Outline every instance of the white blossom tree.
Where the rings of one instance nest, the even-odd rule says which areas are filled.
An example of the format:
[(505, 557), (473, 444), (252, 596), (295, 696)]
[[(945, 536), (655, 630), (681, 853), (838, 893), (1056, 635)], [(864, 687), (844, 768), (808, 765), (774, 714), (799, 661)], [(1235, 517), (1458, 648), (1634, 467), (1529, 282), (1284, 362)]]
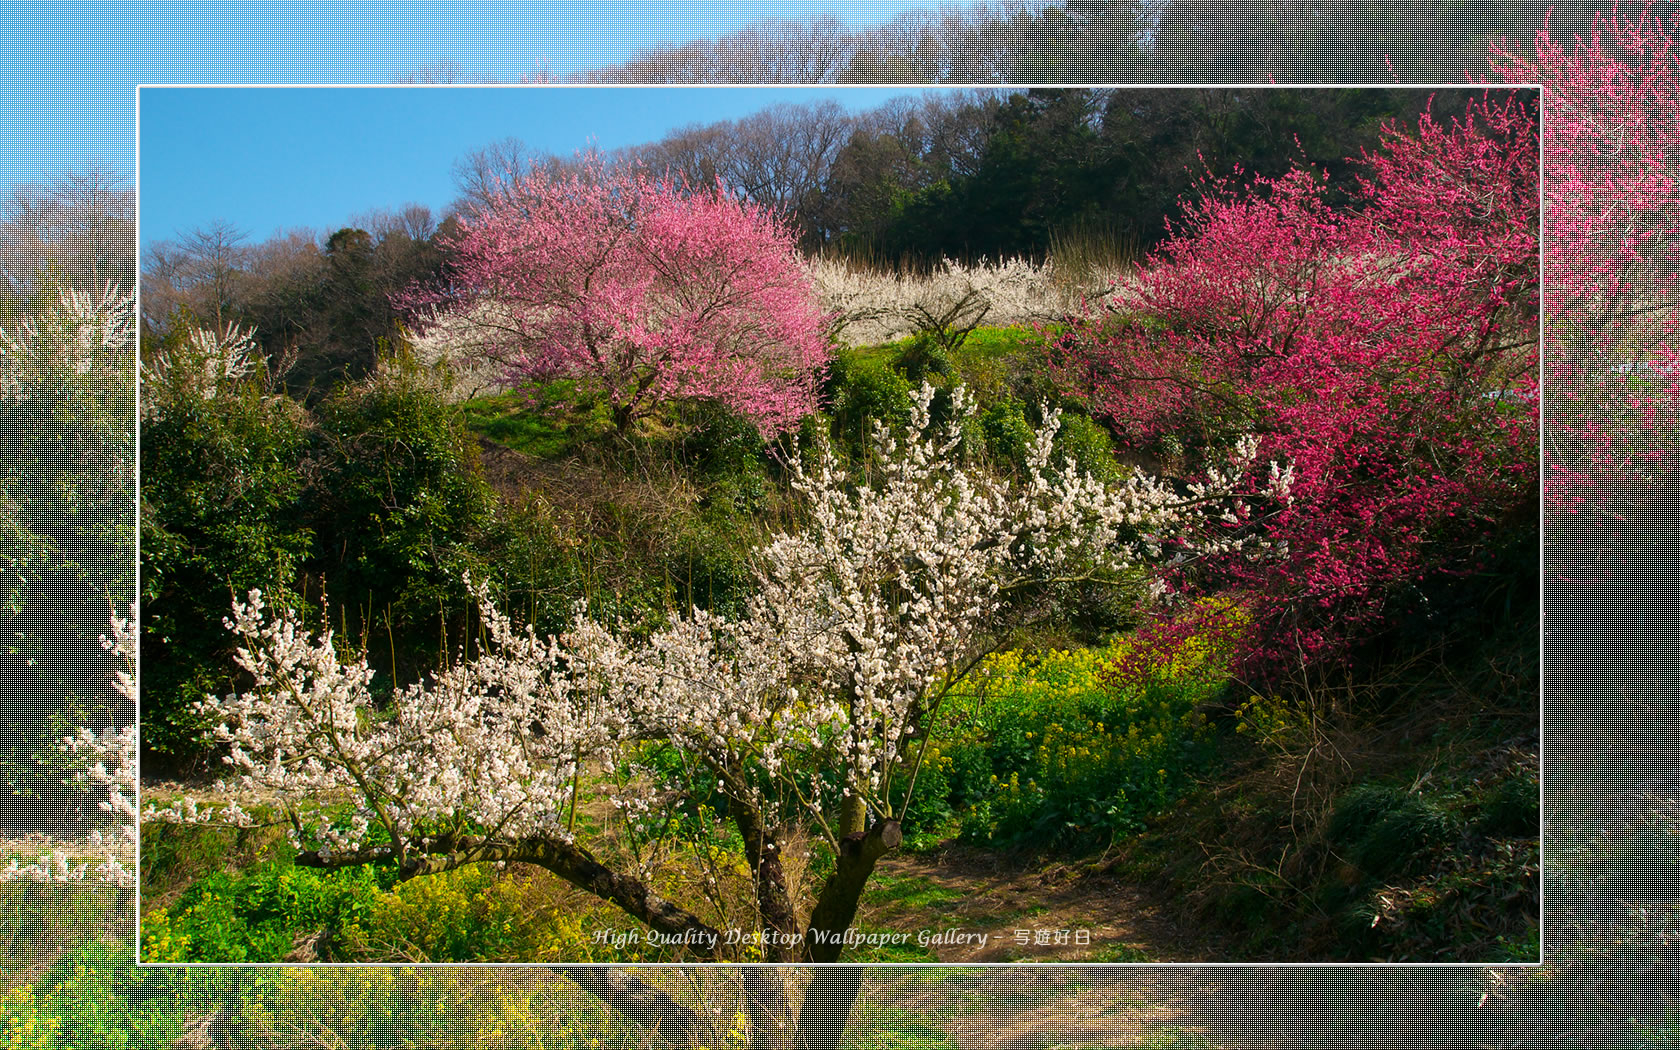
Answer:
[[(14, 856), (0, 872), (0, 882), (23, 880), (39, 882), (101, 881), (131, 888), (135, 883), (135, 853), (137, 845), (136, 783), (138, 768), (138, 742), (135, 723), (116, 728), (106, 727), (97, 733), (85, 726), (60, 741), (58, 748), (89, 763), (72, 778), (104, 794), (94, 804), (103, 817), (95, 821), (84, 842), (72, 850), (56, 848), (27, 865)], [(119, 658), (121, 666), (114, 674), (113, 687), (132, 707), (137, 704), (137, 686), (133, 676), (138, 638), (136, 619), (111, 616), (112, 635), (101, 638), (104, 648)]]
[[(564, 635), (544, 638), (517, 628), (479, 588), (487, 645), (397, 695), (387, 715), (374, 710), (367, 660), (341, 658), (330, 632), (314, 637), (289, 610), (270, 611), (254, 590), (229, 619), (251, 688), (205, 702), (243, 783), (288, 801), (292, 840), (309, 866), (394, 863), (404, 879), (486, 862), (534, 864), (623, 910), (694, 960), (835, 963), (850, 943), (859, 898), (879, 858), (899, 845), (929, 722), (948, 693), (1033, 605), (1028, 596), (1046, 583), (1112, 573), (1142, 562), (1253, 543), (1226, 522), (1248, 517), (1236, 490), (1254, 462), (1254, 441), (1243, 442), (1229, 465), (1185, 493), (1143, 476), (1110, 486), (1051, 458), (1057, 415), (1037, 434), (1024, 482), (1011, 484), (969, 466), (962, 453), (963, 425), (974, 409), (960, 388), (952, 393), (948, 422), (935, 425), (931, 387), (917, 395), (908, 436), (876, 427), (877, 475), (864, 484), (849, 478), (825, 446), (792, 473), (809, 511), (803, 528), (774, 536), (756, 552), (757, 591), (737, 620), (691, 609), (644, 638), (577, 615)], [(724, 798), (750, 874), (755, 928), (734, 939), (691, 904), (665, 898), (645, 860), (581, 830), (576, 816), (585, 792), (607, 801), (628, 835), (664, 819), (697, 782)], [(774, 970), (743, 970), (757, 1029), (789, 1028), (787, 994)], [(808, 830), (826, 840), (834, 868), (809, 895), (791, 885), (786, 853)], [(843, 988), (806, 996), (806, 1015), (851, 1007)], [(662, 779), (647, 758), (651, 747), (679, 757), (684, 775)], [(579, 969), (585, 987), (609, 978)], [(180, 807), (153, 817), (193, 819)], [(311, 800), (350, 804), (313, 809)]]

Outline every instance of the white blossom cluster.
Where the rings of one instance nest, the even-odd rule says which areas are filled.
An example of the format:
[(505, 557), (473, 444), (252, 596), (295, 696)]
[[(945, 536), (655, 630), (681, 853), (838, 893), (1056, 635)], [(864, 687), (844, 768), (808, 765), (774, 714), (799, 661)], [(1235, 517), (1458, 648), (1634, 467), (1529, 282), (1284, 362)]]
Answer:
[(10, 333), (0, 328), (0, 404), (15, 403), (27, 397), (28, 374), (43, 367), (59, 372), (86, 376), (95, 366), (98, 354), (133, 352), (135, 329), (133, 296), (109, 285), (97, 301), (84, 291), (60, 290), (57, 304), (32, 317), (21, 320)]
[(218, 824), (235, 827), (250, 827), (255, 825), (255, 818), (235, 799), (219, 804), (207, 804), (192, 796), (184, 796), (174, 800), (165, 807), (150, 801), (143, 812), (143, 819), (148, 822), (183, 824)]
[(194, 327), (181, 344), (164, 348), (142, 363), (142, 390), (144, 411), (154, 413), (165, 389), (173, 394), (210, 400), (229, 385), (252, 375), (265, 367), (267, 360), (255, 338), (255, 328), (232, 325), (225, 333)]
[[(138, 767), (138, 740), (133, 723), (119, 729), (107, 727), (96, 733), (86, 727), (63, 739), (59, 746), (64, 752), (89, 757), (90, 766), (76, 775), (74, 781), (89, 783), (104, 790), (105, 796), (96, 806), (108, 819), (89, 833), (86, 844), (99, 856), (97, 862), (83, 860), (88, 851), (78, 848), (74, 855), (58, 848), (29, 865), (20, 865), (15, 857), (0, 873), (0, 881), (25, 880), (44, 882), (82, 881), (91, 873), (95, 880), (133, 886), (136, 841), (136, 783)], [(133, 671), (138, 634), (133, 620), (112, 616), (112, 636), (100, 639), (106, 650), (117, 654), (123, 665), (114, 675), (113, 687), (132, 705), (138, 701)]]
[(408, 333), (409, 344), (416, 360), (428, 369), (441, 370), (449, 379), (449, 395), (464, 398), (503, 391), (515, 385), (508, 379), (509, 367), (517, 358), (518, 334), (525, 329), (507, 306), (487, 299), (479, 299), (462, 311), (434, 311), (417, 330)]
[(925, 385), (912, 401), (913, 438), (902, 445), (880, 425), (874, 435), (882, 475), (869, 485), (851, 485), (828, 450), (822, 450), (812, 471), (796, 470), (794, 485), (811, 503), (810, 524), (802, 531), (777, 537), (762, 551), (761, 586), (745, 625), (783, 643), (782, 659), (799, 679), (811, 680), (824, 702), (807, 708), (844, 762), (845, 791), (863, 797), (874, 812), (887, 812), (885, 789), (933, 695), (950, 685), (985, 648), (985, 639), (1012, 590), (1030, 582), (1113, 573), (1138, 562), (1160, 558), (1169, 540), (1185, 551), (1204, 552), (1254, 542), (1204, 528), (1209, 505), (1232, 496), (1255, 455), (1257, 443), (1243, 444), (1227, 473), (1217, 474), (1187, 499), (1157, 480), (1135, 475), (1119, 485), (1106, 484), (1064, 460), (1059, 471), (1050, 466), (1060, 413), (1050, 413), (1032, 442), (1025, 481), (1018, 487), (964, 465), (959, 452), (963, 421), (976, 410), (960, 387), (952, 392), (949, 420), (940, 428), (931, 423), (934, 391)]
[[(327, 852), (387, 847), (400, 857), (444, 847), (459, 837), (572, 839), (575, 801), (584, 778), (631, 820), (645, 821), (656, 804), (645, 783), (599, 773), (630, 770), (631, 744), (655, 739), (674, 746), (733, 799), (767, 814), (772, 801), (801, 802), (821, 821), (842, 798), (860, 799), (876, 814), (890, 815), (886, 789), (935, 702), (988, 648), (997, 615), (1022, 584), (1111, 571), (1174, 551), (1225, 549), (1234, 544), (1210, 507), (1230, 499), (1255, 458), (1256, 442), (1243, 442), (1230, 463), (1187, 497), (1162, 482), (1136, 477), (1112, 487), (1076, 470), (1071, 460), (1051, 469), (1055, 413), (1034, 441), (1025, 482), (1017, 486), (966, 465), (960, 449), (964, 421), (975, 411), (961, 387), (952, 392), (948, 422), (933, 424), (935, 390), (926, 386), (914, 397), (914, 432), (902, 438), (876, 427), (877, 473), (866, 484), (854, 481), (826, 447), (794, 470), (794, 486), (810, 505), (805, 527), (775, 536), (756, 553), (757, 591), (738, 620), (692, 609), (644, 639), (590, 620), (580, 611), (560, 638), (519, 632), (477, 586), (489, 645), (397, 695), (389, 713), (375, 710), (366, 660), (341, 661), (330, 632), (313, 638), (289, 611), (270, 618), (257, 591), (233, 608), (239, 663), (253, 678), (252, 689), (205, 702), (243, 780), (297, 801), (349, 801), (350, 815), (293, 833)], [(168, 819), (195, 819), (179, 804)]]
[(1058, 271), (1053, 263), (1037, 264), (1021, 258), (969, 266), (946, 258), (928, 275), (886, 272), (849, 265), (841, 260), (819, 257), (806, 259), (806, 269), (817, 288), (822, 310), (834, 318), (835, 332), (848, 345), (870, 345), (894, 341), (916, 333), (931, 318), (942, 317), (967, 299), (982, 306), (987, 324), (1012, 325), (1048, 321), (1078, 307), (1082, 298), (1107, 293), (1120, 274), (1096, 273), (1079, 279)]
[[(299, 846), (306, 831), (330, 853), (366, 846), (375, 827), (398, 857), (453, 836), (482, 832), (513, 837), (552, 834), (569, 839), (567, 814), (584, 762), (610, 758), (630, 731), (627, 714), (598, 683), (606, 672), (595, 650), (612, 651), (611, 635), (581, 617), (563, 640), (519, 633), (479, 590), (490, 646), (398, 694), (388, 716), (376, 710), (369, 687), (374, 676), (365, 659), (340, 660), (330, 630), (316, 639), (287, 611), (268, 619), (260, 592), (252, 591), (226, 623), (242, 642), (235, 659), (254, 678), (251, 690), (208, 700), (200, 708), (224, 720), (213, 729), (246, 787), (272, 790), (289, 799), (351, 800), (348, 829), (318, 812), (312, 829), (293, 823), (292, 836)], [(180, 803), (158, 819), (229, 820), (227, 808), (195, 810)]]

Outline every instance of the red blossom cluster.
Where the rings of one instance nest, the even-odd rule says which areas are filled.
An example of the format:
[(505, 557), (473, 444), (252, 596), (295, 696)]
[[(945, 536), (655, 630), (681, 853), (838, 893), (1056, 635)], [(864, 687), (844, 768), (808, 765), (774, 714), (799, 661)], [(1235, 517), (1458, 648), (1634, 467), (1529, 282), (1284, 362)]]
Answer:
[[(1333, 657), (1399, 615), (1409, 590), (1434, 575), (1478, 572), (1511, 525), (1533, 527), (1538, 483), (1539, 140), (1533, 92), (1489, 92), (1452, 120), (1422, 113), (1415, 128), (1384, 126), (1380, 148), (1363, 156), (1363, 176), (1340, 200), (1323, 174), (1300, 168), (1277, 178), (1207, 177), (1181, 224), (1127, 285), (1056, 337), (1063, 378), (1137, 450), (1176, 454), (1179, 442), (1215, 456), (1240, 432), (1260, 436), (1259, 462), (1279, 461), (1294, 472), (1289, 496), (1228, 522), (1230, 530), (1264, 535), (1275, 554), (1259, 561), (1244, 555), (1206, 557), (1179, 567), (1177, 586), (1245, 594), (1253, 626), (1239, 654), (1247, 673)], [(1164, 623), (1152, 631), (1167, 645), (1176, 631)]]
[(1633, 554), (1672, 519), (1672, 499), (1680, 487), (1680, 351), (1675, 342), (1677, 324), (1675, 215), (1680, 199), (1675, 130), (1680, 124), (1680, 54), (1675, 46), (1680, 14), (1657, 15), (1649, 3), (1632, 14), (1599, 14), (1588, 36), (1560, 42), (1546, 28), (1537, 34), (1531, 56), (1495, 47), (1493, 69), (1507, 81), (1543, 84), (1546, 176), (1546, 504), (1555, 525), (1553, 579), (1575, 582), (1624, 579)]

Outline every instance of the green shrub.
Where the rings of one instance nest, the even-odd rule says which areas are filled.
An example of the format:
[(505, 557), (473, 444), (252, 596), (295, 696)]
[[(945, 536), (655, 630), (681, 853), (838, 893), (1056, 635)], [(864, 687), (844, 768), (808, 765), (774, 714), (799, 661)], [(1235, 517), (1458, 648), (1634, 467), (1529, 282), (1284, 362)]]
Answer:
[(1121, 471), (1114, 457), (1114, 452), (1108, 431), (1086, 415), (1075, 412), (1064, 412), (1060, 421), (1060, 427), (1055, 440), (1055, 461), (1058, 466), (1063, 457), (1071, 458), (1078, 469), (1104, 481), (1113, 481), (1119, 478)]
[(241, 391), (211, 400), (189, 395), (164, 402), (141, 425), (141, 575), (142, 619), (141, 658), (146, 670), (142, 697), (143, 741), (149, 758), (171, 772), (189, 766), (205, 752), (198, 738), (204, 724), (192, 707), (208, 693), (231, 688), (232, 640), (222, 625), (232, 598), (252, 588), (285, 595), (314, 551), (314, 535), (300, 508), (306, 484), (302, 463), (308, 439), (307, 421), (300, 408), (283, 398), (264, 398), (254, 386)]
[[(61, 823), (84, 803), (85, 785), (64, 783), (66, 757), (56, 746), (71, 726), (122, 724), (132, 718), (110, 686), (109, 663), (78, 656), (99, 653), (99, 637), (108, 634), (113, 603), (126, 616), (134, 571), (133, 479), (135, 362), (132, 345), (122, 339), (81, 350), (92, 330), (83, 324), (84, 312), (62, 306), (58, 278), (43, 271), (27, 286), (11, 285), (0, 313), (8, 344), (0, 357), (0, 675), (0, 794), (5, 800), (2, 820), (11, 830)], [(114, 289), (97, 314), (114, 322), (121, 314)], [(17, 324), (28, 317), (29, 331)]]
[(1012, 398), (1007, 397), (986, 407), (977, 417), (987, 457), (999, 470), (1024, 474), (1027, 454), (1033, 439), (1033, 429), (1028, 423), (1022, 405)]
[(1454, 830), (1452, 820), (1440, 805), (1416, 792), (1400, 786), (1379, 782), (1368, 782), (1354, 786), (1339, 796), (1326, 827), (1326, 836), (1335, 848), (1367, 875), (1380, 879), (1418, 870), (1430, 847), (1444, 842)]
[(497, 599), (502, 609), (545, 634), (560, 632), (570, 620), (575, 602), (587, 594), (587, 575), (583, 554), (583, 540), (575, 535), (557, 515), (554, 507), (545, 496), (528, 492), (518, 497), (498, 502), (496, 516), (485, 537), (488, 567), (498, 591)]
[(913, 388), (918, 387), (924, 382), (932, 382), (937, 385), (953, 373), (952, 348), (933, 333), (921, 332), (897, 344), (892, 364)]
[(316, 477), (308, 496), (330, 599), (360, 612), (359, 623), (350, 623), (351, 636), (378, 623), (395, 633), (436, 638), (440, 609), (454, 620), (465, 615), (467, 601), (462, 572), (484, 573), (481, 560), (473, 551), (492, 519), (493, 496), (478, 466), (477, 447), (459, 415), (422, 375), (396, 361), (365, 382), (341, 388), (318, 407), (314, 450)]
[(1520, 772), (1503, 780), (1485, 799), (1478, 829), (1489, 836), (1520, 837), (1537, 835), (1540, 827), (1540, 802), (1538, 776)]
[(154, 909), (142, 916), (142, 959), (155, 962), (268, 962), (284, 960), (299, 939), (323, 930), (339, 931), (356, 926), (375, 910), (380, 890), (391, 884), (392, 874), (369, 866), (328, 873), (271, 861), (237, 876), (216, 871), (195, 883), (166, 909)]
[(857, 456), (869, 447), (869, 422), (873, 420), (892, 427), (908, 426), (911, 406), (911, 384), (888, 364), (878, 359), (864, 357), (854, 352), (840, 352), (833, 357), (824, 397), (831, 406), (831, 435), (838, 446)]
[[(590, 929), (623, 925), (623, 916), (612, 905), (580, 895), (547, 873), (534, 868), (475, 865), (397, 883), (393, 869), (381, 866), (359, 866), (330, 871), (297, 867), (284, 860), (272, 860), (237, 874), (216, 871), (198, 880), (165, 907), (151, 908), (141, 918), (141, 956), (147, 962), (277, 962), (294, 956), (302, 961), (379, 962), (486, 962), (573, 961), (626, 957), (624, 951), (595, 944)], [(630, 957), (659, 961), (661, 948), (630, 948)]]

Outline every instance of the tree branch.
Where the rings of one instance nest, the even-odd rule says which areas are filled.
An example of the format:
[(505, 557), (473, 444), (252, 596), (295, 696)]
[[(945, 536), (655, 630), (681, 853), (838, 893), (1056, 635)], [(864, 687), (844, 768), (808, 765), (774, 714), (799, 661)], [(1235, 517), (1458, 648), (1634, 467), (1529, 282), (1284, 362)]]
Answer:
[[(445, 872), (469, 864), (491, 862), (525, 863), (542, 867), (590, 894), (613, 903), (654, 930), (677, 942), (704, 961), (720, 960), (723, 940), (719, 931), (682, 907), (657, 895), (646, 882), (608, 868), (580, 845), (534, 835), (514, 842), (458, 840), (451, 852), (412, 854), (399, 864), (399, 876), (402, 880)], [(307, 853), (296, 858), (299, 866), (333, 868), (393, 860), (389, 847), (361, 850), (325, 857)]]
[(677, 1002), (658, 988), (623, 971), (601, 967), (559, 966), (553, 970), (567, 977), (575, 984), (645, 1030), (650, 1037), (670, 1046), (686, 1047), (703, 1045), (713, 1041), (715, 1036), (711, 1026), (698, 1012)]

